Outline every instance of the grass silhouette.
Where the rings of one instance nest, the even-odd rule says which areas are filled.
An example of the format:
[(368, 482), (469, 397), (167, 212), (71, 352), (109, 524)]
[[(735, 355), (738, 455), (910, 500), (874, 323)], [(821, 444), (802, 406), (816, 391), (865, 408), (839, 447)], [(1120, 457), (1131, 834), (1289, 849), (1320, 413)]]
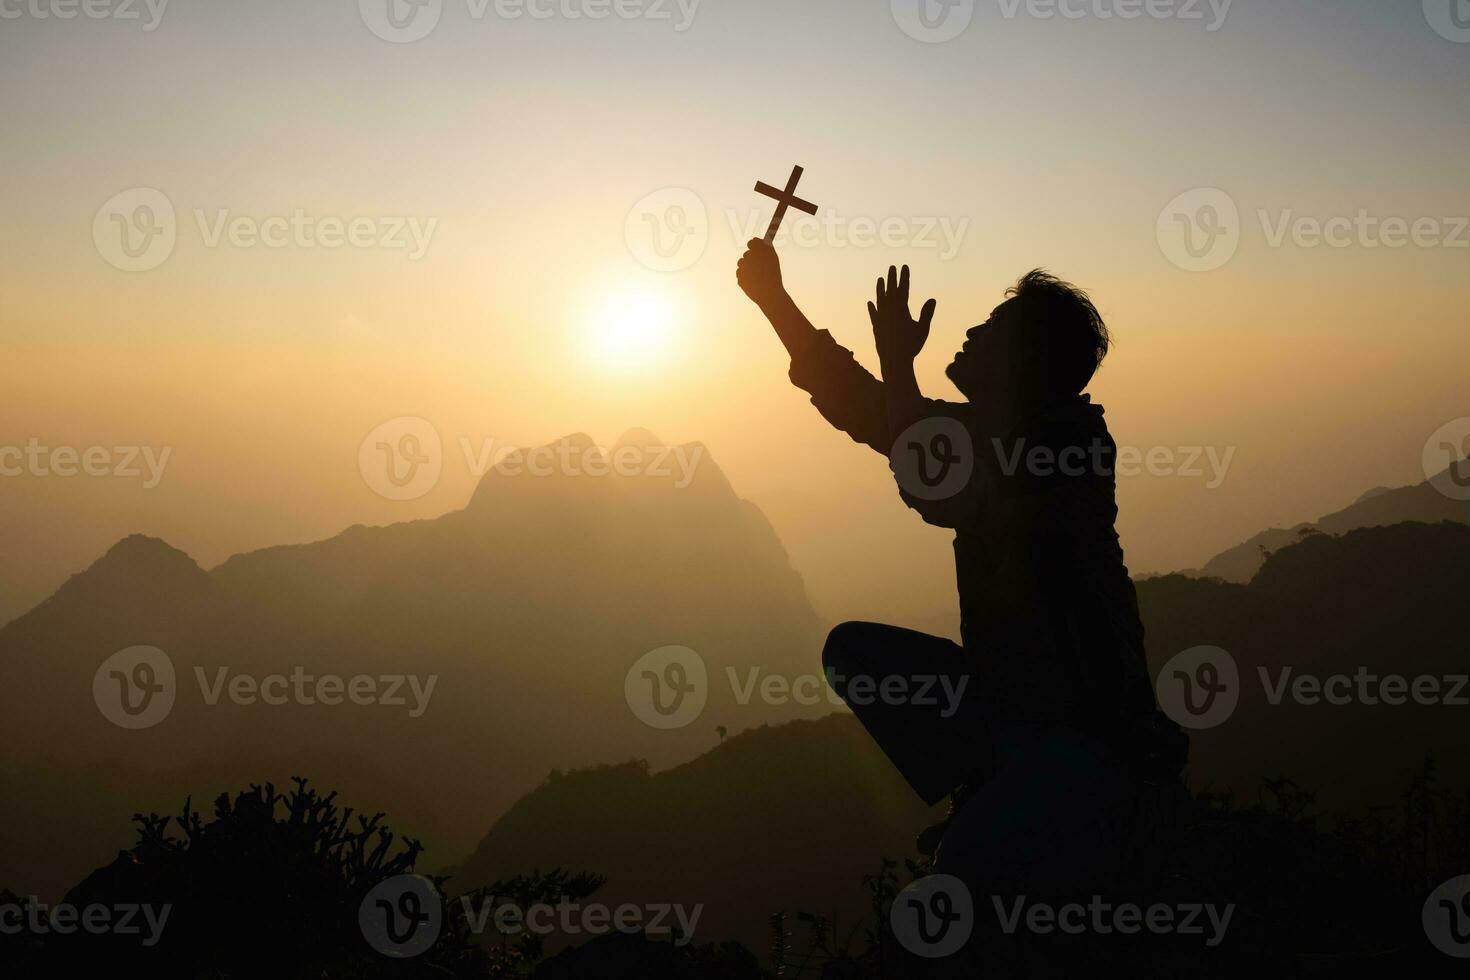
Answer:
[[(682, 945), (614, 931), (547, 956), (548, 949), (572, 938), (475, 928), (444, 889), (446, 877), (429, 877), (445, 912), (436, 942), (420, 956), (396, 960), (369, 946), (359, 925), (358, 910), (375, 885), (413, 871), (423, 851), (415, 840), (395, 836), (380, 813), (359, 814), (299, 779), (288, 793), (268, 784), (218, 798), (208, 819), (186, 803), (177, 817), (135, 815), (138, 843), (69, 891), (64, 901), (78, 908), (149, 903), (170, 908), (165, 929), (152, 947), (136, 936), (30, 927), (0, 932), (0, 960), (10, 975), (28, 977), (82, 969), (95, 976), (349, 978), (670, 978), (867, 980), (956, 976), (1052, 976), (1105, 964), (1139, 977), (1238, 976), (1251, 969), (1272, 975), (1335, 976), (1354, 969), (1412, 967), (1425, 976), (1452, 963), (1427, 943), (1419, 917), (1422, 903), (1434, 886), (1470, 868), (1470, 791), (1443, 787), (1433, 761), (1427, 760), (1405, 788), (1399, 807), (1354, 817), (1315, 815), (1313, 794), (1287, 778), (1266, 780), (1258, 798), (1245, 804), (1204, 790), (1191, 794), (1165, 872), (1106, 897), (1113, 902), (1234, 904), (1236, 911), (1222, 943), (1206, 948), (1199, 937), (1153, 934), (1005, 934), (984, 898), (976, 895), (976, 932), (963, 952), (944, 960), (924, 961), (905, 950), (888, 927), (888, 909), (904, 883), (929, 871), (923, 864), (875, 857), (878, 871), (861, 877), (870, 910), (865, 921), (837, 922), (810, 910), (772, 911), (770, 946), (762, 957), (733, 942)], [(466, 897), (530, 905), (584, 900), (604, 885), (601, 876), (553, 870), (496, 881)], [(24, 898), (3, 891), (0, 904), (23, 904)]]

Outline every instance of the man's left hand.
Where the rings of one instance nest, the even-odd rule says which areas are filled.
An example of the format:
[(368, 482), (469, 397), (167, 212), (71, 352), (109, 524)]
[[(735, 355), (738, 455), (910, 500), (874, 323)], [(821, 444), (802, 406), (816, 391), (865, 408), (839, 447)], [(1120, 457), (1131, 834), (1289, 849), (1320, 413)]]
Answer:
[(936, 306), (936, 300), (930, 299), (924, 304), (918, 321), (912, 318), (909, 311), (910, 270), (907, 265), (900, 271), (891, 265), (886, 280), (880, 278), (877, 282), (876, 301), (867, 304), (873, 327), (875, 342), (880, 361), (884, 365), (902, 366), (911, 364), (926, 343)]

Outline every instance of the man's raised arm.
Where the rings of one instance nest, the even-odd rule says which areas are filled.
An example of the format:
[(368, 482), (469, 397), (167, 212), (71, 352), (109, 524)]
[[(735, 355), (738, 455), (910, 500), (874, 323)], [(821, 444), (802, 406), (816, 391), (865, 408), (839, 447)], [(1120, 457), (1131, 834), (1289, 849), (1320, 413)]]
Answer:
[(934, 403), (922, 396), (915, 374), (914, 361), (927, 341), (937, 301), (930, 299), (925, 303), (917, 320), (912, 318), (909, 311), (910, 271), (906, 264), (901, 272), (893, 266), (889, 267), (887, 279), (878, 279), (875, 301), (868, 304), (886, 395), (886, 415), (891, 439), (896, 440), (903, 431), (921, 418), (934, 414)]
[(737, 281), (746, 295), (760, 307), (791, 357), (790, 379), (798, 387), (809, 393), (816, 408), (833, 426), (887, 457), (891, 444), (883, 384), (854, 360), (853, 353), (837, 343), (827, 331), (818, 331), (795, 304), (783, 285), (779, 259), (769, 242), (752, 240), (737, 269)]

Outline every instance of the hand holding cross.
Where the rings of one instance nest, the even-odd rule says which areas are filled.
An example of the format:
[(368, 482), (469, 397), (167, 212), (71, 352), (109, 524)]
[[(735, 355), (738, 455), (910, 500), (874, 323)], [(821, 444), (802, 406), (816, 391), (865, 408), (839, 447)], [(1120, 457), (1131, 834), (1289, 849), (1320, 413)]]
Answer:
[(785, 190), (780, 190), (759, 180), (754, 187), (757, 192), (775, 199), (779, 203), (767, 230), (764, 240), (770, 244), (773, 240), (787, 211), (791, 207), (808, 214), (815, 215), (818, 209), (816, 205), (801, 199), (794, 195), (797, 185), (804, 171), (800, 165), (794, 167)]

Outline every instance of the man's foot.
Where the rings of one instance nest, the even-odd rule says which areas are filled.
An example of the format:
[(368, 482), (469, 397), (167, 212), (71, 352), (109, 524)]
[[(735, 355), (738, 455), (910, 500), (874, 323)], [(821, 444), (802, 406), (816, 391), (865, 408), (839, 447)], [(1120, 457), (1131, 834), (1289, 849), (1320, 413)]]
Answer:
[(971, 786), (962, 784), (950, 792), (947, 813), (943, 820), (924, 829), (916, 837), (916, 847), (919, 853), (934, 860), (944, 836), (963, 803), (971, 792)]

